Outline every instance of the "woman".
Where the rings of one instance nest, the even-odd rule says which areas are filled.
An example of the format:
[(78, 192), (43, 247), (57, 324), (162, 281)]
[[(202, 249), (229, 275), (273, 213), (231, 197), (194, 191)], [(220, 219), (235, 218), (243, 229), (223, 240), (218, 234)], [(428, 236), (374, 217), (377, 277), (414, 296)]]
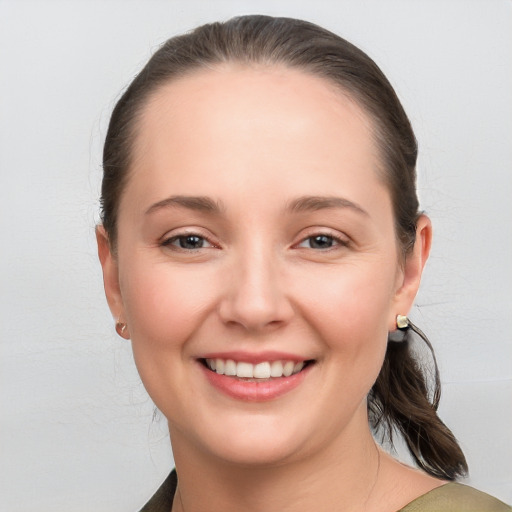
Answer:
[[(167, 42), (152, 58), (115, 106), (105, 143), (101, 225), (96, 233), (107, 298), (120, 336), (132, 340), (135, 362), (147, 391), (168, 421), (176, 469), (143, 510), (203, 511), (230, 510), (381, 510), (511, 510), (506, 505), (469, 487), (449, 482), (466, 473), (466, 461), (453, 435), (436, 415), (440, 387), (437, 375), (432, 398), (424, 374), (410, 350), (410, 330), (421, 332), (407, 320), (429, 252), (432, 232), (429, 219), (418, 211), (415, 183), (416, 142), (409, 121), (388, 81), (372, 60), (348, 42), (312, 24), (292, 19), (249, 16), (203, 27)], [(421, 471), (401, 464), (375, 444), (371, 428), (399, 429)]]

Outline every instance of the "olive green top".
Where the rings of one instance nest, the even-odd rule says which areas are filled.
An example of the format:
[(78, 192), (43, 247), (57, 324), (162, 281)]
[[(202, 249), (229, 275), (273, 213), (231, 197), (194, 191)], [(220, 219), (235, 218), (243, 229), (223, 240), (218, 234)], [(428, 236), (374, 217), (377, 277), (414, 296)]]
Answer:
[[(465, 485), (457, 483), (447, 483), (419, 497), (397, 512), (512, 512), (512, 507), (487, 494)], [(177, 485), (177, 476), (174, 469), (153, 496), (140, 512), (171, 512), (172, 504)]]
[(485, 493), (466, 485), (458, 483), (448, 483), (437, 488), (419, 497), (398, 511), (401, 512), (512, 512), (512, 508), (499, 500)]

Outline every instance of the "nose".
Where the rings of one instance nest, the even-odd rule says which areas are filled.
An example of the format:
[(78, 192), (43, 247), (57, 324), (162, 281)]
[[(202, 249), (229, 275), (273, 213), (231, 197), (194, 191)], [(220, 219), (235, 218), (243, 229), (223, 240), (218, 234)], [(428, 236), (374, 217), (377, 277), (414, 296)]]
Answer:
[(287, 324), (293, 316), (294, 312), (291, 301), (287, 295), (283, 281), (282, 263), (271, 251), (253, 250), (234, 258), (229, 273), (219, 310), (220, 317), (226, 325), (238, 325), (248, 331), (257, 332), (266, 331)]

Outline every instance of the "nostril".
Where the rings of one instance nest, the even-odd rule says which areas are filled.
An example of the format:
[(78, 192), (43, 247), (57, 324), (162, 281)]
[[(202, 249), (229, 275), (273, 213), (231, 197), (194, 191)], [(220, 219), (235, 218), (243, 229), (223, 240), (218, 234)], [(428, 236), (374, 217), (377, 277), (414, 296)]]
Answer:
[(240, 326), (249, 331), (259, 331), (278, 328), (288, 323), (293, 316), (293, 309), (288, 299), (279, 286), (270, 276), (255, 278), (256, 271), (253, 269), (253, 275), (246, 279), (241, 276), (226, 294), (219, 306), (219, 314), (224, 324), (231, 327)]

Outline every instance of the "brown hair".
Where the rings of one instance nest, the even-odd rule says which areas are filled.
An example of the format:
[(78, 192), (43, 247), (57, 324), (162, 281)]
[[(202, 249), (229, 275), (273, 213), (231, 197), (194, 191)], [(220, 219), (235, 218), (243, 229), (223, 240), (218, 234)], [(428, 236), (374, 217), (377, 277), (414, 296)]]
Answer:
[[(111, 246), (115, 249), (117, 217), (121, 194), (128, 178), (138, 119), (150, 96), (162, 85), (189, 72), (225, 62), (256, 63), (291, 67), (327, 79), (357, 102), (373, 121), (375, 141), (381, 156), (382, 167), (379, 171), (388, 186), (392, 199), (397, 237), (405, 258), (415, 243), (416, 225), (419, 215), (415, 183), (416, 177), (417, 142), (407, 116), (394, 90), (380, 69), (366, 54), (344, 39), (316, 25), (300, 20), (262, 16), (242, 16), (225, 22), (204, 25), (186, 34), (171, 38), (157, 51), (129, 86), (115, 106), (108, 129), (103, 153), (102, 222), (109, 236)], [(373, 427), (386, 425), (390, 436), (395, 428), (401, 433), (418, 465), (430, 474), (451, 480), (467, 471), (465, 458), (453, 435), (438, 417), (436, 411), (440, 394), (439, 374), (434, 360), (434, 390), (430, 398), (426, 375), (411, 353), (408, 335), (402, 343), (389, 342), (383, 367), (368, 397), (369, 417)]]

